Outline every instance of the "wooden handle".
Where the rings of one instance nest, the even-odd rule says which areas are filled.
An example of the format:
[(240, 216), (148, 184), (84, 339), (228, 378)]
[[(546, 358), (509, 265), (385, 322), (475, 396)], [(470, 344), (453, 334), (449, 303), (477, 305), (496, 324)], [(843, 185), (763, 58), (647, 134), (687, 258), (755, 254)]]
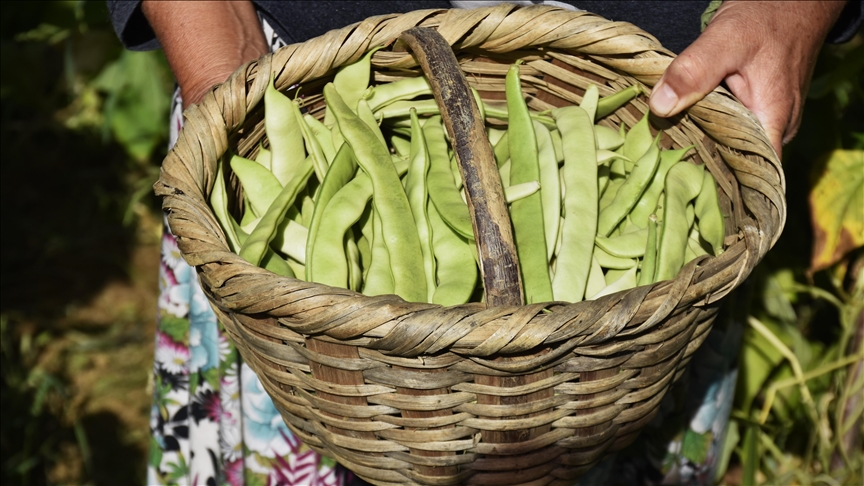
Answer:
[(467, 200), (480, 259), (480, 268), (484, 284), (487, 307), (520, 305), (524, 304), (522, 283), (509, 214), (493, 150), (486, 134), (484, 121), (452, 49), (438, 32), (430, 28), (415, 27), (404, 32), (400, 37), (411, 49), (430, 83), (435, 98), (439, 106), (445, 126), (455, 151), (467, 194)]

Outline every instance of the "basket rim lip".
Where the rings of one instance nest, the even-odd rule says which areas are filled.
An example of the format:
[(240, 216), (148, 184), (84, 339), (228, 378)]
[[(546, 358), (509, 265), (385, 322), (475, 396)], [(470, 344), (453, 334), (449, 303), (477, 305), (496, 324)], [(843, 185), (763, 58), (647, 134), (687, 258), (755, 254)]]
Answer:
[[(502, 9), (501, 4), (497, 6), (489, 7), (480, 7), (472, 10), (454, 9), (431, 9), (419, 10), (402, 14), (389, 14), (370, 18), (327, 33), (321, 36), (303, 42), (285, 46), (273, 53), (266, 54), (260, 58), (249, 62), (239, 67), (228, 81), (218, 86), (210, 92), (200, 104), (192, 106), (183, 113), (188, 122), (194, 117), (200, 123), (206, 123), (212, 130), (215, 125), (214, 121), (223, 121), (213, 115), (221, 114), (223, 119), (228, 115), (229, 103), (220, 103), (219, 99), (223, 98), (231, 80), (240, 77), (246, 85), (254, 87), (257, 79), (260, 83), (260, 75), (264, 67), (275, 76), (286, 71), (285, 65), (275, 67), (272, 63), (278, 52), (315, 42), (319, 42), (327, 36), (341, 35), (344, 41), (362, 22), (381, 17), (389, 19), (403, 18), (409, 15), (425, 14), (424, 19), (435, 17), (440, 22), (429, 26), (438, 29), (443, 21), (439, 16), (446, 15), (453, 15), (452, 11), (457, 11), (466, 16), (472, 13), (478, 15), (483, 12), (490, 12), (497, 8)], [(288, 281), (296, 282), (300, 280), (290, 279), (273, 274), (261, 268), (252, 265), (241, 259), (228, 248), (223, 234), (224, 253), (236, 257), (225, 260), (221, 260), (223, 264), (241, 265), (245, 274), (263, 274), (269, 277), (273, 283)], [(557, 7), (545, 5), (522, 6), (509, 4), (511, 8), (508, 15), (515, 11), (526, 9), (534, 9), (541, 13), (554, 12), (560, 15), (569, 15), (574, 19), (588, 14), (598, 21), (612, 23), (612, 21), (606, 19), (599, 15), (584, 11), (574, 12)], [(182, 193), (178, 194), (179, 189), (173, 188), (164, 179), (168, 171), (163, 162), (160, 179), (155, 185), (157, 192), (164, 196), (194, 197), (194, 195)], [(737, 240), (726, 247), (727, 254), (734, 247), (741, 246), (740, 254), (745, 258), (755, 253), (747, 241), (749, 235), (741, 233), (740, 226)], [(166, 160), (180, 151), (182, 147), (178, 147), (184, 139), (184, 134), (192, 130), (194, 123), (185, 123), (178, 138), (178, 143), (170, 150)], [(313, 282), (302, 282), (307, 286), (312, 286), (336, 290), (341, 294), (354, 294), (349, 297), (358, 297), (369, 300), (371, 297), (345, 289), (337, 289)], [(668, 280), (659, 282), (646, 286), (651, 294), (664, 291), (668, 287), (674, 284), (675, 280)], [(546, 307), (584, 305), (586, 301), (576, 303), (564, 302), (551, 302), (532, 305)], [(420, 312), (428, 308), (441, 307), (434, 304), (422, 303), (412, 303), (401, 301), (408, 306), (415, 307), (415, 312)], [(261, 104), (263, 100), (263, 95), (249, 103), (248, 96), (244, 116)], [(613, 300), (620, 300), (622, 296), (634, 291), (640, 287), (635, 288), (606, 296), (600, 299)], [(718, 88), (713, 91), (720, 94), (736, 103), (740, 104), (729, 92), (722, 88)], [(170, 225), (172, 218), (170, 212), (171, 206), (168, 198), (163, 198), (163, 208), (169, 211), (168, 219)], [(614, 71), (623, 77), (635, 78), (628, 74), (622, 74), (620, 69), (600, 63), (606, 68)], [(770, 165), (774, 165), (777, 169), (781, 167), (774, 153), (775, 159), (762, 158)], [(199, 273), (207, 273), (208, 264), (194, 265)], [(785, 186), (782, 170), (778, 170), (779, 182)], [(761, 235), (763, 232), (761, 227), (753, 231), (751, 236)], [(374, 47), (370, 41), (360, 55)], [(468, 303), (458, 307), (476, 307), (478, 303)], [(231, 312), (243, 312), (225, 307), (224, 311)], [(719, 257), (708, 257), (707, 261), (716, 261)], [(644, 87), (651, 87), (647, 83), (637, 80)], [(674, 58), (674, 54), (664, 52), (670, 59)], [(741, 275), (734, 279), (736, 288)], [(526, 306), (514, 306), (513, 309), (518, 309)], [(758, 228), (759, 220), (753, 220)], [(185, 252), (181, 252), (185, 260), (187, 256)], [(225, 128), (225, 132), (231, 132), (232, 129)], [(351, 62), (352, 58), (342, 64)], [(698, 106), (705, 100), (697, 102)], [(768, 148), (773, 152), (773, 146)], [(192, 139), (200, 142), (199, 138)], [(778, 233), (782, 230), (782, 223)], [(598, 62), (595, 58), (592, 62)], [(761, 130), (761, 126), (756, 125)]]

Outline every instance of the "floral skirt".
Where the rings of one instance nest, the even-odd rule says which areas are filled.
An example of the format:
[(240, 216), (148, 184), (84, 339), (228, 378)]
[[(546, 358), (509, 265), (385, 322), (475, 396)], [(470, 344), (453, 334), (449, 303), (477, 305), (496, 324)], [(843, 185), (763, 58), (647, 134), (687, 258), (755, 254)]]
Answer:
[[(151, 412), (151, 441), (148, 466), (147, 484), (208, 485), (343, 485), (353, 482), (353, 475), (329, 458), (320, 455), (299, 441), (287, 427), (254, 372), (243, 362), (236, 349), (229, 341), (201, 288), (195, 272), (181, 257), (176, 242), (165, 221), (162, 242), (159, 282), (160, 288), (155, 353), (153, 406)], [(170, 147), (175, 143), (182, 124), (182, 102), (178, 89), (172, 101), (170, 128)], [(262, 25), (272, 52), (284, 44), (263, 19)]]

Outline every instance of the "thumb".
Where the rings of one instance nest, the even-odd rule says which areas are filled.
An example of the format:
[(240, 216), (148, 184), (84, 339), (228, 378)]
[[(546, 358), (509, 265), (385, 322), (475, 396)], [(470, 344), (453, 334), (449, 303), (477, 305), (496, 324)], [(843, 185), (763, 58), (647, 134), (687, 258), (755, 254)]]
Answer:
[(649, 100), (649, 105), (652, 112), (661, 117), (673, 116), (696, 103), (715, 88), (745, 60), (747, 47), (734, 41), (734, 33), (728, 32), (723, 23), (712, 23), (699, 38), (679, 55), (669, 66), (654, 88)]

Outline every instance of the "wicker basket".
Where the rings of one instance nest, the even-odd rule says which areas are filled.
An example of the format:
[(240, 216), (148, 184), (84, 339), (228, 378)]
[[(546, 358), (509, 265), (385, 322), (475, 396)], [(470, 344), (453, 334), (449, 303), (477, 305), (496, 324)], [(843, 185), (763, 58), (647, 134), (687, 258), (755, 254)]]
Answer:
[[(577, 304), (563, 302), (487, 309), (480, 303), (448, 308), (406, 302), (395, 296), (368, 297), (346, 290), (281, 277), (251, 265), (232, 252), (207, 202), (219, 158), (230, 148), (250, 157), (263, 137), (263, 94), (272, 71), (280, 90), (299, 83), (311, 114), (323, 114), (322, 88), (339, 66), (355, 61), (372, 47), (388, 43), (416, 25), (436, 28), (453, 47), (471, 85), (489, 100), (501, 99), (506, 68), (517, 58), (524, 59), (523, 86), (535, 110), (577, 103), (589, 83), (600, 84), (601, 96), (637, 82), (650, 89), (674, 56), (652, 37), (631, 24), (608, 21), (592, 14), (541, 6), (500, 5), (476, 10), (431, 10), (374, 17), (246, 64), (200, 104), (189, 109), (177, 145), (166, 157), (156, 189), (185, 260), (194, 267), (221, 323), (261, 381), (292, 431), (313, 449), (334, 458), (366, 480), (378, 484), (570, 484), (607, 453), (629, 444), (656, 412), (659, 402), (707, 335), (721, 299), (743, 280), (779, 237), (785, 217), (784, 178), (777, 157), (756, 119), (726, 91), (716, 90), (682, 116), (670, 120), (652, 119), (653, 130), (664, 129), (663, 147), (696, 146), (691, 162), (704, 164), (716, 178), (727, 223), (726, 251), (718, 257), (703, 257), (686, 265), (675, 279)], [(420, 68), (398, 43), (372, 57), (376, 82), (395, 80)], [(642, 96), (603, 120), (608, 126), (633, 125), (648, 108)]]

